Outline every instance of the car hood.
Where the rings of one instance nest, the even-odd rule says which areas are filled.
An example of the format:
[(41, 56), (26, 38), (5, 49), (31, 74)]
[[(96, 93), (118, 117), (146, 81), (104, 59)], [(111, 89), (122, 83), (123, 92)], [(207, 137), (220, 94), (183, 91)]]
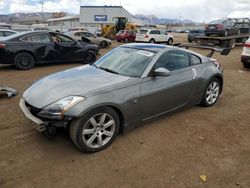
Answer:
[(86, 65), (71, 69), (65, 71), (50, 75), (36, 82), (32, 85), (24, 92), (23, 96), (24, 100), (34, 107), (39, 108), (43, 108), (50, 104), (67, 96), (77, 95), (83, 96), (87, 96), (94, 93), (98, 94), (108, 90), (109, 89), (113, 90), (119, 87), (127, 85), (130, 81), (136, 79), (107, 72), (89, 65)]

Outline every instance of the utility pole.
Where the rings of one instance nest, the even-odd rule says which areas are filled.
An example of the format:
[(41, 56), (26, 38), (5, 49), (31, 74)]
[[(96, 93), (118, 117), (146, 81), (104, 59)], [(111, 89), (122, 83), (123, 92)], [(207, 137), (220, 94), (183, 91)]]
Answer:
[(44, 1), (45, 0), (41, 0), (40, 2), (42, 10), (42, 24), (44, 20), (43, 10), (44, 2)]

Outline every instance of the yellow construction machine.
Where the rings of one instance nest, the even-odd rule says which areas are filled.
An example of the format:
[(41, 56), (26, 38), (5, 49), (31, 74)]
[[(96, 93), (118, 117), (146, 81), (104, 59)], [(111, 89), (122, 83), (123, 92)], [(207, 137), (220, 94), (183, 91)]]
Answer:
[(101, 25), (102, 31), (101, 36), (107, 38), (111, 39), (111, 40), (115, 39), (115, 35), (121, 30), (137, 30), (137, 26), (133, 24), (129, 23), (128, 24), (128, 19), (125, 17), (115, 17), (113, 18), (114, 24), (103, 24)]

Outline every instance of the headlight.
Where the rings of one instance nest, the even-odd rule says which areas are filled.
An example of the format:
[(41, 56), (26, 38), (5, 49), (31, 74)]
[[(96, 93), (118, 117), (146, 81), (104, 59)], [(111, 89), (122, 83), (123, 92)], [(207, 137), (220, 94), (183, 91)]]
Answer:
[(38, 115), (46, 118), (59, 119), (61, 119), (64, 113), (69, 109), (78, 103), (84, 100), (85, 100), (85, 98), (80, 96), (68, 96), (44, 108)]

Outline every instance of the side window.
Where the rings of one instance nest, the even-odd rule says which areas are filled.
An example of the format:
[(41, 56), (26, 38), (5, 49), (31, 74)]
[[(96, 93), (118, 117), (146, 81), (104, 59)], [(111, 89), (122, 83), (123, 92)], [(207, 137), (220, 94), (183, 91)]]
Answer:
[(159, 31), (161, 35), (165, 35), (167, 33), (162, 30), (161, 30)]
[(150, 30), (150, 34), (158, 34), (156, 30), (152, 30), (151, 32)]
[(172, 50), (174, 51), (170, 51), (166, 52), (160, 56), (155, 65), (154, 68), (158, 68), (160, 67), (165, 68), (171, 71), (174, 70), (184, 68), (189, 66), (189, 60), (188, 53), (183, 51), (177, 50)]
[(2, 31), (0, 31), (0, 37), (4, 37), (4, 32)]
[(77, 36), (81, 36), (81, 34), (82, 33), (78, 32), (73, 35)]
[(5, 32), (5, 36), (9, 36), (13, 34), (14, 34), (14, 32), (6, 31)]
[(51, 33), (52, 40), (57, 43), (60, 42), (66, 42), (70, 43), (74, 42), (74, 40), (67, 36), (61, 35), (59, 34)]
[(194, 65), (201, 64), (201, 60), (200, 57), (197, 56), (193, 54), (190, 54), (190, 57), (191, 65)]
[(44, 43), (46, 43), (51, 42), (48, 34), (34, 34), (36, 35), (32, 35), (26, 36), (21, 38), (22, 41), (29, 42)]

